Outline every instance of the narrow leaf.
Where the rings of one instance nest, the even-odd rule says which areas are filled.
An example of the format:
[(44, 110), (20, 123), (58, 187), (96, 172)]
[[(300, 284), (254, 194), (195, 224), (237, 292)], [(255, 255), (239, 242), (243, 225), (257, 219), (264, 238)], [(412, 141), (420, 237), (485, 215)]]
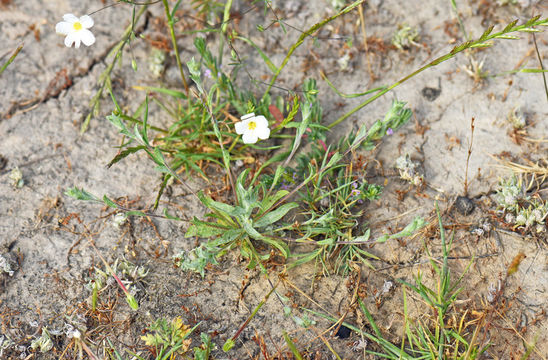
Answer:
[(115, 156), (105, 167), (109, 168), (114, 164), (118, 162), (123, 159), (129, 155), (134, 153), (140, 150), (142, 150), (146, 148), (146, 146), (142, 145), (139, 146), (126, 148)]
[(272, 211), (271, 211), (262, 217), (256, 222), (254, 224), (255, 227), (264, 227), (268, 225), (272, 224), (279, 220), (284, 216), (292, 209), (298, 207), (298, 204), (293, 202), (294, 203), (288, 203), (283, 205)]
[(103, 197), (103, 202), (108, 206), (112, 208), (117, 209), (118, 207), (119, 206), (105, 195)]

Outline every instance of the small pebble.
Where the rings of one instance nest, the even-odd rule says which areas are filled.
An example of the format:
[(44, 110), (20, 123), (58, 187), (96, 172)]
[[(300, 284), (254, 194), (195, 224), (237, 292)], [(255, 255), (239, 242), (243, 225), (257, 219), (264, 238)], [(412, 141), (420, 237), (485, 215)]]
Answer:
[(468, 215), (472, 213), (475, 207), (475, 205), (473, 201), (467, 197), (463, 196), (458, 196), (455, 202), (455, 205), (458, 212), (463, 215)]

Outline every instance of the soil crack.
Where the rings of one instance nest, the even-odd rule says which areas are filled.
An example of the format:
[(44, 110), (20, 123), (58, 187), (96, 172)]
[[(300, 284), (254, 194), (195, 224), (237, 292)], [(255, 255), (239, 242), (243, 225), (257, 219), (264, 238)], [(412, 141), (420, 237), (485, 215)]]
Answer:
[[(34, 110), (36, 108), (41, 104), (53, 99), (57, 99), (63, 91), (71, 89), (75, 84), (77, 80), (83, 78), (92, 72), (95, 66), (100, 63), (105, 63), (103, 61), (112, 50), (121, 42), (118, 40), (110, 45), (101, 53), (93, 57), (91, 62), (87, 68), (79, 71), (75, 74), (69, 74), (67, 69), (64, 68), (57, 72), (53, 79), (49, 83), (42, 96), (38, 96), (30, 99), (14, 102), (4, 114), (0, 114), (0, 121), (3, 119), (10, 119), (12, 116)], [(150, 12), (145, 13), (144, 23), (138, 28), (134, 30), (136, 37), (141, 33), (147, 30), (149, 22)]]

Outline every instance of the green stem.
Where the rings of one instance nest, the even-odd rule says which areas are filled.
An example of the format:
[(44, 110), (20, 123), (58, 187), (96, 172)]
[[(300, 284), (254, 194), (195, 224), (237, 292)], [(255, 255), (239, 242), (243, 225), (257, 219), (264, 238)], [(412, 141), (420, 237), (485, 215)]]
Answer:
[(12, 55), (8, 60), (0, 69), (0, 74), (2, 74), (5, 69), (13, 62), (19, 53), (22, 49), (24, 45), (25, 44), (22, 44), (14, 51)]
[(111, 92), (111, 83), (110, 76), (116, 64), (122, 55), (122, 52), (126, 44), (131, 40), (131, 36), (134, 32), (134, 26), (147, 9), (148, 5), (143, 5), (139, 12), (135, 15), (134, 20), (125, 30), (121, 41), (111, 49), (105, 58), (107, 58), (113, 53), (113, 60), (101, 74), (99, 78), (102, 83), (99, 89), (90, 102), (91, 109), (83, 123), (80, 130), (80, 134), (83, 134), (87, 129), (92, 117), (98, 115), (100, 100), (102, 97), (105, 89)]
[(234, 0), (228, 0), (225, 5), (223, 18), (223, 22), (221, 28), (222, 33), (225, 35), (227, 35), (226, 34), (228, 23), (230, 19), (230, 11), (233, 1)]
[(333, 16), (329, 18), (325, 19), (319, 23), (315, 24), (306, 31), (302, 33), (297, 41), (289, 50), (281, 65), (280, 65), (270, 81), (269, 85), (262, 98), (264, 100), (269, 93), (277, 78), (281, 72), (284, 67), (285, 67), (294, 51), (303, 43), (306, 38), (310, 36), (326, 24), (332, 21), (340, 16), (345, 14), (349, 12), (357, 6), (363, 3), (366, 0), (358, 0), (353, 3)]
[(342, 116), (329, 125), (328, 128), (330, 129), (337, 125), (370, 103), (399, 85), (427, 69), (434, 66), (438, 65), (443, 62), (452, 58), (462, 51), (472, 48), (481, 47), (488, 47), (492, 45), (486, 42), (497, 38), (502, 39), (515, 39), (515, 37), (509, 37), (506, 34), (518, 31), (525, 32), (529, 32), (540, 31), (532, 28), (534, 26), (548, 26), (548, 19), (539, 20), (540, 16), (536, 16), (527, 21), (525, 24), (519, 26), (515, 26), (515, 21), (506, 26), (502, 31), (492, 34), (493, 26), (489, 27), (478, 39), (472, 41), (468, 41), (455, 47), (448, 53), (434, 60), (386, 88), (381, 90), (377, 93)]
[(179, 69), (181, 77), (185, 90), (187, 96), (189, 96), (189, 89), (188, 84), (186, 78), (184, 74), (182, 63), (181, 61), (177, 43), (175, 34), (173, 17), (172, 17), (169, 9), (169, 5), (167, 0), (162, 0), (165, 9), (166, 17), (168, 21), (173, 48), (175, 54), (177, 65)]
[(401, 79), (388, 87), (382, 89), (374, 95), (345, 114), (327, 126), (330, 129), (342, 122), (355, 113), (375, 100), (401, 84), (406, 81), (423, 71), (427, 69), (456, 55), (457, 54), (447, 54), (435, 60), (421, 68)]

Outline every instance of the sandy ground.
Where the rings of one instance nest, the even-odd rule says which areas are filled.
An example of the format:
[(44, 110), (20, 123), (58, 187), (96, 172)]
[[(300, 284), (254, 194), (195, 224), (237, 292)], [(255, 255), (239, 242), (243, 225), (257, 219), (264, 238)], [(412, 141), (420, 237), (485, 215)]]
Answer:
[[(104, 118), (113, 108), (107, 99), (83, 136), (78, 132), (97, 88), (98, 75), (106, 68), (105, 55), (117, 42), (132, 16), (129, 6), (111, 7), (94, 16), (97, 41), (91, 48), (67, 49), (53, 29), (64, 13), (87, 14), (101, 7), (101, 2), (14, 0), (0, 4), (0, 57), (24, 42), (22, 53), (0, 78), (0, 228), (0, 252), (11, 264), (15, 273), (0, 275), (0, 335), (8, 336), (16, 344), (3, 351), (1, 358), (24, 358), (32, 352), (27, 348), (45, 325), (57, 335), (53, 336), (54, 348), (46, 353), (35, 353), (29, 358), (54, 359), (74, 343), (63, 333), (68, 323), (83, 328), (93, 350), (101, 357), (109, 339), (117, 349), (144, 349), (139, 337), (151, 320), (181, 316), (188, 325), (200, 324), (199, 331), (209, 332), (218, 346), (231, 337), (271, 288), (259, 272), (246, 270), (236, 253), (229, 253), (218, 266), (212, 267), (203, 278), (174, 268), (170, 257), (181, 249), (192, 249), (197, 243), (183, 237), (186, 225), (162, 220), (131, 219), (124, 227), (115, 228), (108, 210), (66, 197), (63, 192), (72, 185), (139, 206), (151, 205), (161, 180), (152, 163), (140, 155), (107, 169), (121, 137)], [(493, 216), (496, 205), (492, 197), (499, 177), (511, 174), (492, 157), (505, 154), (509, 159), (537, 161), (548, 158), (547, 141), (514, 141), (507, 115), (518, 105), (526, 115), (528, 138), (546, 140), (548, 107), (540, 74), (502, 75), (475, 82), (463, 69), (471, 61), (463, 54), (419, 75), (334, 128), (332, 140), (363, 124), (369, 124), (383, 116), (393, 99), (406, 100), (415, 114), (411, 122), (377, 148), (375, 155), (380, 165), (369, 180), (386, 186), (381, 199), (368, 205), (366, 218), (375, 236), (400, 229), (418, 214), (432, 220), (434, 201), (439, 200), (448, 229), (455, 229), (453, 272), (461, 273), (474, 255), (475, 261), (466, 276), (459, 306), (482, 311), (490, 285), (497, 284), (518, 252), (526, 255), (516, 275), (508, 279), (504, 294), (504, 316), (495, 316), (489, 335), (493, 343), (485, 358), (518, 359), (525, 351), (524, 343), (538, 336), (537, 349), (530, 358), (539, 359), (548, 352), (548, 327), (545, 316), (548, 293), (548, 251), (542, 241), (503, 231)], [(321, 30), (318, 41), (308, 40), (295, 54), (276, 85), (292, 89), (299, 87), (307, 76), (317, 78), (327, 124), (360, 103), (360, 99), (341, 99), (319, 78), (321, 69), (342, 93), (355, 93), (395, 81), (452, 48), (462, 37), (449, 1), (378, 1), (372, 1), (365, 9), (370, 66), (377, 79), (371, 82), (356, 11)], [(440, 240), (433, 231), (426, 237), (378, 245), (369, 250), (384, 260), (374, 263), (376, 271), (363, 267), (360, 277), (321, 277), (312, 265), (290, 270), (280, 288), (296, 308), (300, 306), (341, 316), (348, 312), (347, 321), (358, 324), (364, 319), (348, 308), (355, 286), (359, 283), (381, 328), (395, 339), (403, 322), (401, 288), (394, 279), (410, 281), (419, 269), (429, 275), (424, 245), (434, 254), (440, 255)], [(312, 358), (330, 359), (330, 352), (317, 335), (332, 324), (318, 318), (312, 330), (305, 330), (283, 315), (281, 301), (271, 297), (239, 338), (234, 350), (225, 354), (218, 347), (213, 356), (218, 359), (262, 358), (258, 338), (264, 338), (272, 355), (283, 345), (282, 331), (287, 331)], [(124, 258), (149, 269), (149, 274), (139, 285), (139, 311), (131, 312), (114, 284), (101, 298), (103, 317), (89, 314), (90, 290), (85, 286), (94, 266), (103, 268), (98, 252), (110, 262)], [(488, 24), (503, 26), (515, 18), (523, 20), (534, 14), (547, 15), (548, 4), (500, 7), (488, 0), (465, 2), (459, 9), (468, 33), (476, 38)], [(532, 36), (524, 33), (520, 41), (501, 41), (474, 56), (492, 76), (522, 66), (538, 68)], [(286, 35), (276, 26), (261, 34), (255, 26), (271, 21), (259, 8), (243, 14), (236, 27), (266, 51), (277, 65), (301, 33), (291, 28)], [(158, 83), (146, 66), (151, 49), (145, 42), (136, 41), (131, 49), (142, 71), (131, 71), (129, 52), (113, 75), (115, 92), (131, 107), (144, 97), (131, 86)], [(273, 2), (288, 23), (303, 30), (334, 12), (326, 0)], [(399, 179), (394, 168), (395, 158), (406, 153), (421, 164), (427, 185), (421, 192)], [(462, 195), (472, 117), (475, 125), (472, 156), (469, 165), (469, 196), (477, 207), (466, 217), (451, 207), (457, 195)], [(205, 209), (181, 187), (175, 186), (166, 199), (186, 215), (201, 215)], [(403, 52), (389, 45), (392, 35), (404, 22), (419, 30), (419, 44)], [(252, 77), (261, 78), (269, 72), (253, 49), (241, 42), (234, 43)], [(148, 20), (139, 22), (144, 36), (165, 36), (155, 24), (162, 11), (160, 4), (151, 7)], [(346, 359), (363, 358), (350, 348), (359, 338), (354, 334), (349, 338), (328, 340), (335, 350)], [(491, 219), (495, 230), (481, 238), (468, 231), (485, 217)], [(177, 71), (171, 58), (162, 83), (176, 88)], [(195, 54), (190, 36), (180, 38), (183, 62)], [(24, 186), (15, 188), (8, 176), (16, 166), (22, 171)], [(545, 33), (536, 35), (541, 57), (548, 57), (548, 37)], [(395, 282), (395, 288), (380, 298), (378, 294), (387, 280)], [(344, 47), (344, 41), (327, 39), (339, 35), (352, 38), (354, 47)], [(151, 122), (162, 122), (160, 110), (152, 107)], [(249, 8), (248, 2), (235, 2), (236, 13)], [(204, 186), (203, 180), (188, 179), (195, 190)], [(421, 300), (412, 298), (413, 311), (420, 311)], [(344, 69), (337, 61), (348, 54), (350, 60)], [(288, 284), (293, 284), (307, 294), (306, 298)], [(258, 93), (265, 89), (250, 87)]]

